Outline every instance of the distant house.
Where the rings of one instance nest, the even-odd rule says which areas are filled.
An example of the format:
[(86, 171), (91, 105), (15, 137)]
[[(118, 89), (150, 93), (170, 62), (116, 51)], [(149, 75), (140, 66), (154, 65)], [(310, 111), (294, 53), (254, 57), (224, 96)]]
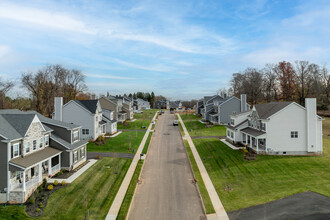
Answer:
[(164, 100), (158, 100), (154, 102), (154, 108), (157, 109), (168, 109), (170, 108), (170, 104), (168, 100), (162, 99)]
[(294, 102), (274, 102), (266, 104), (260, 104), (253, 106), (253, 109), (245, 112), (233, 114), (231, 116), (231, 121), (229, 125), (227, 125), (227, 139), (232, 142), (241, 144), (249, 147), (256, 151), (259, 154), (292, 155), (297, 155), (322, 154), (323, 149), (322, 136), (322, 118), (316, 114), (316, 98), (306, 98), (306, 106), (304, 107)]
[(230, 122), (230, 115), (235, 113), (242, 112), (246, 111), (246, 110), (250, 109), (250, 105), (246, 103), (246, 95), (242, 94), (240, 99), (234, 96), (229, 97), (225, 95), (222, 96), (218, 95), (210, 96), (205, 96), (203, 100), (203, 104), (200, 105), (203, 106), (200, 111), (201, 111), (202, 119), (205, 121), (209, 121), (213, 123), (214, 124), (226, 124)]
[(182, 108), (182, 104), (181, 101), (170, 101), (169, 103), (170, 109), (172, 109), (177, 110)]
[(8, 110), (0, 110), (0, 198), (0, 203), (4, 202), (15, 203), (24, 203), (27, 199), (37, 188), (42, 182), (43, 178), (47, 178), (55, 174), (62, 169), (73, 169), (86, 161), (86, 141), (80, 139), (80, 126), (73, 124), (47, 118), (34, 111), (25, 112), (14, 109)]
[(118, 119), (116, 119), (120, 122), (122, 122), (126, 120), (133, 120), (134, 114), (133, 104), (133, 100), (131, 98), (123, 96), (109, 96), (104, 98), (108, 99), (117, 104), (118, 108)]
[(62, 97), (55, 97), (55, 111), (53, 114), (53, 119), (70, 123), (81, 125), (81, 135), (83, 139), (87, 139), (96, 140), (96, 138), (105, 134), (106, 132), (106, 127), (107, 121), (103, 119), (102, 109), (100, 104), (98, 100), (72, 100), (63, 105), (63, 101)]
[(201, 114), (202, 112), (203, 107), (204, 109), (204, 99), (199, 99), (201, 100), (197, 101), (196, 105), (194, 106), (195, 110), (196, 115), (197, 114)]
[(141, 110), (150, 109), (150, 103), (148, 101), (138, 98), (136, 100), (135, 98), (133, 102), (134, 104), (134, 110)]

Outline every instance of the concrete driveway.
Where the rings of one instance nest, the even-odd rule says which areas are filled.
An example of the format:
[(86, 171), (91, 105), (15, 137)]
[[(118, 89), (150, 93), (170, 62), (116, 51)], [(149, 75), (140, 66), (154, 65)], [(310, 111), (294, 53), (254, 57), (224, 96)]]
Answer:
[(205, 214), (203, 213), (202, 204), (195, 185), (192, 182), (193, 177), (192, 172), (189, 166), (189, 161), (181, 137), (180, 131), (178, 126), (171, 125), (175, 119), (175, 115), (168, 112), (158, 117), (156, 128), (156, 132), (153, 134), (148, 154), (142, 173), (142, 183), (137, 185), (137, 189), (128, 218), (129, 220), (152, 219), (162, 219), (167, 220), (174, 219), (178, 219), (182, 220), (187, 219), (191, 220), (196, 219), (205, 219)]

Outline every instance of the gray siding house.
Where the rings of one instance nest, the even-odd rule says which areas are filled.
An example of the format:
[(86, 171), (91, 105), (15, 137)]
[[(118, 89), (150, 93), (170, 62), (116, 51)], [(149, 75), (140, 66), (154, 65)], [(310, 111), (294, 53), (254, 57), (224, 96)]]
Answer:
[(43, 178), (47, 178), (55, 174), (62, 169), (73, 169), (77, 166), (86, 161), (86, 146), (87, 142), (80, 140), (79, 126), (47, 118), (34, 111), (23, 112), (15, 109), (9, 110), (0, 110), (0, 203), (24, 203), (28, 198), (42, 182)]
[(205, 96), (203, 100), (203, 108), (201, 108), (201, 112), (203, 120), (205, 121), (209, 121), (214, 124), (226, 124), (230, 123), (230, 115), (235, 113), (242, 112), (243, 112), (250, 109), (250, 105), (246, 103), (246, 95), (242, 94), (239, 100), (236, 96), (227, 97), (225, 94), (223, 97), (218, 95), (212, 96)]
[(134, 110), (141, 110), (150, 109), (150, 103), (148, 101), (138, 98), (136, 99), (134, 99), (133, 103), (134, 107)]

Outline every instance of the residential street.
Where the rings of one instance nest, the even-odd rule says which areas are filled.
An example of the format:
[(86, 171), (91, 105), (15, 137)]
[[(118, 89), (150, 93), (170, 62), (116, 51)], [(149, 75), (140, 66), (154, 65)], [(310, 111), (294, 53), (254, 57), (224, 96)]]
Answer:
[(202, 207), (202, 204), (196, 188), (192, 181), (193, 177), (192, 172), (189, 166), (189, 161), (181, 137), (180, 131), (178, 126), (171, 125), (175, 119), (175, 115), (167, 112), (158, 118), (155, 135), (153, 135), (147, 158), (142, 173), (142, 184), (137, 184), (137, 189), (128, 218), (133, 220), (137, 219), (205, 219)]

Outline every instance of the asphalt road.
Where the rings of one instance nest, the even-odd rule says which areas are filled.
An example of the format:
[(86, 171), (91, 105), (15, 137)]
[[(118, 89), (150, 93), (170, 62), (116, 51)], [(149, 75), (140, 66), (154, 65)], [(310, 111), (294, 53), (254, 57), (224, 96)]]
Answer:
[(309, 220), (330, 220), (330, 198), (326, 196), (317, 193), (311, 192), (305, 192), (297, 194), (281, 199), (273, 201), (268, 203), (247, 208), (235, 211), (228, 213), (229, 218), (232, 220), (254, 220), (277, 219), (295, 219), (300, 220), (304, 219)]
[(175, 115), (168, 112), (158, 117), (156, 128), (156, 132), (153, 134), (147, 158), (142, 171), (142, 183), (137, 185), (137, 190), (134, 198), (132, 204), (128, 219), (133, 220), (147, 219), (154, 220), (165, 219), (163, 220), (177, 219), (184, 220), (205, 219), (200, 198), (196, 187), (192, 182), (193, 176), (189, 165), (189, 161), (182, 141), (180, 131), (178, 126), (171, 125), (175, 119)]

